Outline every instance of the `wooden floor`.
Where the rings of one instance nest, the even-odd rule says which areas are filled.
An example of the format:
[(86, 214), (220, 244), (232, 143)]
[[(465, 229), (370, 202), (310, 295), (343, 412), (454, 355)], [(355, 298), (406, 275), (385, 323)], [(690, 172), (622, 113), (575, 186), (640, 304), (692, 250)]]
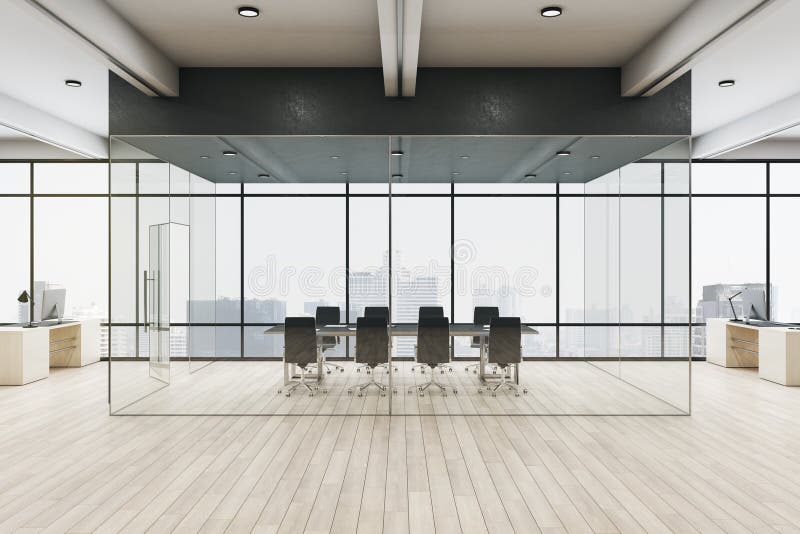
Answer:
[[(392, 415), (472, 415), (479, 414), (534, 415), (681, 414), (688, 405), (689, 362), (626, 362), (621, 369), (618, 362), (591, 363), (583, 361), (545, 361), (525, 362), (521, 367), (520, 382), (529, 392), (519, 396), (505, 388), (495, 395), (479, 391), (480, 382), (476, 374), (465, 371), (465, 363), (454, 363), (451, 372), (434, 372), (435, 379), (449, 388), (445, 395), (435, 388), (420, 396), (413, 393), (413, 386), (426, 383), (432, 374), (411, 371), (412, 362), (397, 362), (393, 380), (397, 395), (383, 397), (374, 385), (367, 389), (362, 396), (347, 393), (350, 387), (370, 380), (364, 372), (355, 372), (354, 363), (343, 363), (344, 371), (323, 375), (325, 392), (310, 398), (305, 390), (298, 390), (289, 397), (276, 394), (283, 384), (283, 364), (279, 362), (253, 361), (201, 363), (172, 362), (170, 385), (150, 377), (148, 362), (114, 361), (112, 365), (112, 411), (116, 414), (161, 415), (388, 415), (391, 402)], [(375, 374), (376, 380), (388, 384), (386, 373), (380, 371)], [(656, 384), (641, 380), (642, 376), (657, 377)], [(500, 375), (491, 375), (495, 381)]]
[(105, 363), (81, 369), (53, 370), (49, 379), (25, 386), (0, 388), (0, 532), (167, 532), (432, 532), (800, 532), (800, 391), (759, 380), (754, 371), (725, 369), (702, 363), (694, 365), (693, 416), (656, 417), (556, 416), (273, 416), (109, 417), (106, 401), (107, 379)]

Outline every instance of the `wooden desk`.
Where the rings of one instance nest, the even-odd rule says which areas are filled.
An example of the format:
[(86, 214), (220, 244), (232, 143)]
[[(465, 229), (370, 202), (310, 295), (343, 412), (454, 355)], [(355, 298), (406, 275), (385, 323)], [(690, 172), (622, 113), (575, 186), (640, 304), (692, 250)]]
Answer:
[(100, 360), (99, 342), (100, 320), (84, 320), (54, 324), (50, 324), (33, 328), (24, 328), (20, 326), (0, 326), (0, 385), (21, 385), (45, 378), (49, 375), (49, 367), (80, 367)]
[(741, 367), (758, 368), (760, 378), (787, 386), (800, 386), (800, 330), (779, 326), (758, 326), (731, 321), (725, 318), (709, 318), (707, 322), (707, 362), (725, 367)]

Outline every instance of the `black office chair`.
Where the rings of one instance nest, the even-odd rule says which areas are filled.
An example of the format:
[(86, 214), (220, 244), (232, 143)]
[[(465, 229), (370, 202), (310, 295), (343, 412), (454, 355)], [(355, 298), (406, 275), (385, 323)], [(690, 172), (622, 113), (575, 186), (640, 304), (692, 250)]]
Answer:
[[(473, 314), (473, 324), (477, 326), (480, 325), (489, 325), (493, 317), (499, 317), (500, 313), (498, 307), (482, 306), (475, 306)], [(480, 348), (481, 344), (480, 336), (473, 336), (470, 344), (471, 348)], [(474, 368), (472, 372), (477, 373), (480, 363), (473, 364), (469, 364), (465, 366), (465, 371), (469, 371), (470, 368)]]
[(364, 308), (364, 317), (375, 317), (384, 318), (388, 324), (389, 320), (389, 307), (380, 307), (368, 306)]
[[(413, 386), (408, 389), (409, 394), (416, 388), (420, 396), (424, 396), (424, 391), (433, 386), (437, 386), (445, 397), (447, 386), (436, 381), (433, 370), (438, 366), (447, 365), (450, 361), (449, 319), (445, 317), (421, 317), (418, 324), (417, 333), (416, 358), (418, 365), (424, 365), (431, 368), (430, 379), (427, 383), (418, 386)], [(453, 394), (457, 393), (457, 389), (452, 387)]]
[[(437, 306), (421, 306), (418, 311), (418, 325), (426, 318), (440, 318), (444, 317), (444, 312), (443, 307)], [(426, 365), (422, 364), (418, 362), (410, 368), (413, 373), (415, 369), (420, 368), (420, 372), (424, 375)], [(453, 370), (452, 366), (448, 363), (438, 366), (443, 375), (445, 368), (449, 371)]]
[(390, 357), (388, 322), (382, 317), (363, 317), (357, 319), (356, 338), (356, 347), (355, 362), (365, 365), (372, 370), (369, 381), (348, 388), (348, 395), (357, 390), (359, 396), (363, 396), (363, 391), (374, 385), (384, 397), (389, 385), (375, 381), (375, 368), (382, 364), (387, 365)]
[[(340, 324), (340, 310), (338, 306), (318, 306), (315, 313), (316, 317), (316, 324), (319, 326), (336, 325)], [(321, 349), (323, 352), (323, 359), (325, 351), (336, 347), (340, 341), (339, 337), (333, 336), (324, 336), (321, 341)], [(344, 367), (335, 363), (329, 362), (323, 360), (323, 365), (327, 374), (331, 374), (331, 368), (344, 372)]]
[[(364, 308), (364, 317), (374, 317), (386, 319), (387, 325), (390, 321), (389, 312), (389, 307), (384, 307), (368, 306)], [(364, 364), (360, 366), (356, 367), (356, 371), (360, 372), (362, 368), (366, 368), (368, 373), (370, 373), (370, 368)], [(381, 367), (387, 367), (389, 363), (384, 363), (378, 366)], [(398, 371), (398, 367), (394, 366), (394, 371)]]
[(444, 316), (444, 312), (443, 307), (437, 306), (423, 306), (419, 307), (418, 316), (418, 322), (420, 322), (425, 318), (433, 317), (436, 318), (440, 318)]
[(318, 352), (315, 319), (310, 317), (286, 317), (284, 325), (284, 364), (296, 364), (300, 369), (300, 380), (287, 387), (286, 385), (278, 389), (279, 394), (285, 391), (285, 395), (289, 397), (293, 391), (299, 387), (305, 387), (309, 392), (309, 396), (313, 396), (319, 389), (317, 385), (311, 385), (305, 381), (305, 374), (309, 366), (316, 366)]
[(521, 322), (519, 317), (494, 317), (491, 322), (490, 327), (488, 351), (488, 362), (496, 365), (502, 370), (499, 382), (493, 386), (486, 386), (479, 388), (478, 392), (481, 393), (485, 390), (491, 391), (493, 397), (496, 393), (501, 388), (511, 389), (517, 397), (521, 393), (528, 393), (527, 389), (512, 381), (508, 381), (507, 369), (512, 366), (516, 366), (516, 376), (519, 377), (519, 366), (522, 360), (521, 333)]

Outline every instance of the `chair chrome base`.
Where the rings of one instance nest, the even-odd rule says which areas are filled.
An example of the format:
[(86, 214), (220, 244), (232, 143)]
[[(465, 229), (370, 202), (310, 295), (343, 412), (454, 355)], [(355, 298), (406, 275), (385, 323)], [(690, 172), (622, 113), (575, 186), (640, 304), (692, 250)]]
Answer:
[[(291, 385), (282, 387), (277, 390), (277, 394), (284, 393), (287, 398), (298, 388), (303, 387), (309, 392), (308, 395), (313, 397), (320, 390), (319, 386), (306, 382), (305, 377), (305, 371), (301, 370), (299, 381), (294, 381)], [(328, 390), (322, 389), (323, 394)]]
[[(364, 393), (369, 387), (373, 386), (377, 388), (382, 396), (386, 396), (386, 392), (388, 391), (388, 385), (375, 380), (375, 375), (374, 370), (370, 375), (370, 380), (366, 382), (350, 387), (347, 391), (348, 395), (352, 395), (355, 390), (357, 392), (357, 396), (362, 397)], [(393, 393), (396, 393), (396, 388), (393, 388)]]
[(442, 396), (447, 396), (447, 390), (448, 388), (452, 390), (453, 394), (457, 394), (458, 390), (454, 387), (449, 386), (440, 383), (435, 380), (435, 373), (431, 369), (430, 377), (429, 381), (421, 385), (417, 385), (409, 387), (407, 392), (408, 394), (412, 393), (416, 389), (418, 392), (420, 397), (424, 396), (425, 391), (433, 386), (437, 387), (442, 392)]
[(344, 367), (335, 363), (331, 362), (324, 361), (322, 364), (327, 374), (331, 374), (331, 368), (334, 369), (338, 370), (340, 372), (344, 372)]
[(503, 368), (501, 375), (501, 380), (496, 384), (483, 386), (478, 388), (478, 393), (482, 393), (485, 391), (489, 391), (494, 398), (498, 390), (505, 388), (515, 392), (515, 396), (520, 396), (520, 394), (528, 394), (528, 388), (509, 380), (509, 377)]

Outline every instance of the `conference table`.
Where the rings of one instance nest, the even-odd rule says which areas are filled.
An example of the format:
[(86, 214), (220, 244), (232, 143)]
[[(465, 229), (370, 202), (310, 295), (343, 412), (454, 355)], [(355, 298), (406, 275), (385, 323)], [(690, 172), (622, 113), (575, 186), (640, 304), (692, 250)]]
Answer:
[[(489, 335), (489, 325), (480, 325), (465, 323), (455, 323), (449, 325), (449, 332), (451, 337), (474, 337), (479, 338), (479, 378), (482, 383), (487, 382), (488, 378), (486, 374), (487, 354), (486, 348)], [(356, 325), (326, 325), (317, 327), (317, 380), (320, 384), (324, 379), (323, 364), (322, 338), (329, 337), (356, 337)], [(389, 326), (390, 337), (417, 337), (417, 324), (395, 324)], [(284, 364), (284, 385), (288, 384), (295, 375), (296, 370), (294, 364)], [(282, 335), (284, 331), (284, 325), (278, 325), (268, 328), (263, 332), (268, 335)], [(521, 325), (521, 335), (535, 335), (539, 334), (538, 330), (529, 326)], [(389, 385), (391, 390), (392, 380), (391, 349), (389, 355)], [(514, 374), (514, 382), (519, 384), (519, 372), (517, 368)]]

